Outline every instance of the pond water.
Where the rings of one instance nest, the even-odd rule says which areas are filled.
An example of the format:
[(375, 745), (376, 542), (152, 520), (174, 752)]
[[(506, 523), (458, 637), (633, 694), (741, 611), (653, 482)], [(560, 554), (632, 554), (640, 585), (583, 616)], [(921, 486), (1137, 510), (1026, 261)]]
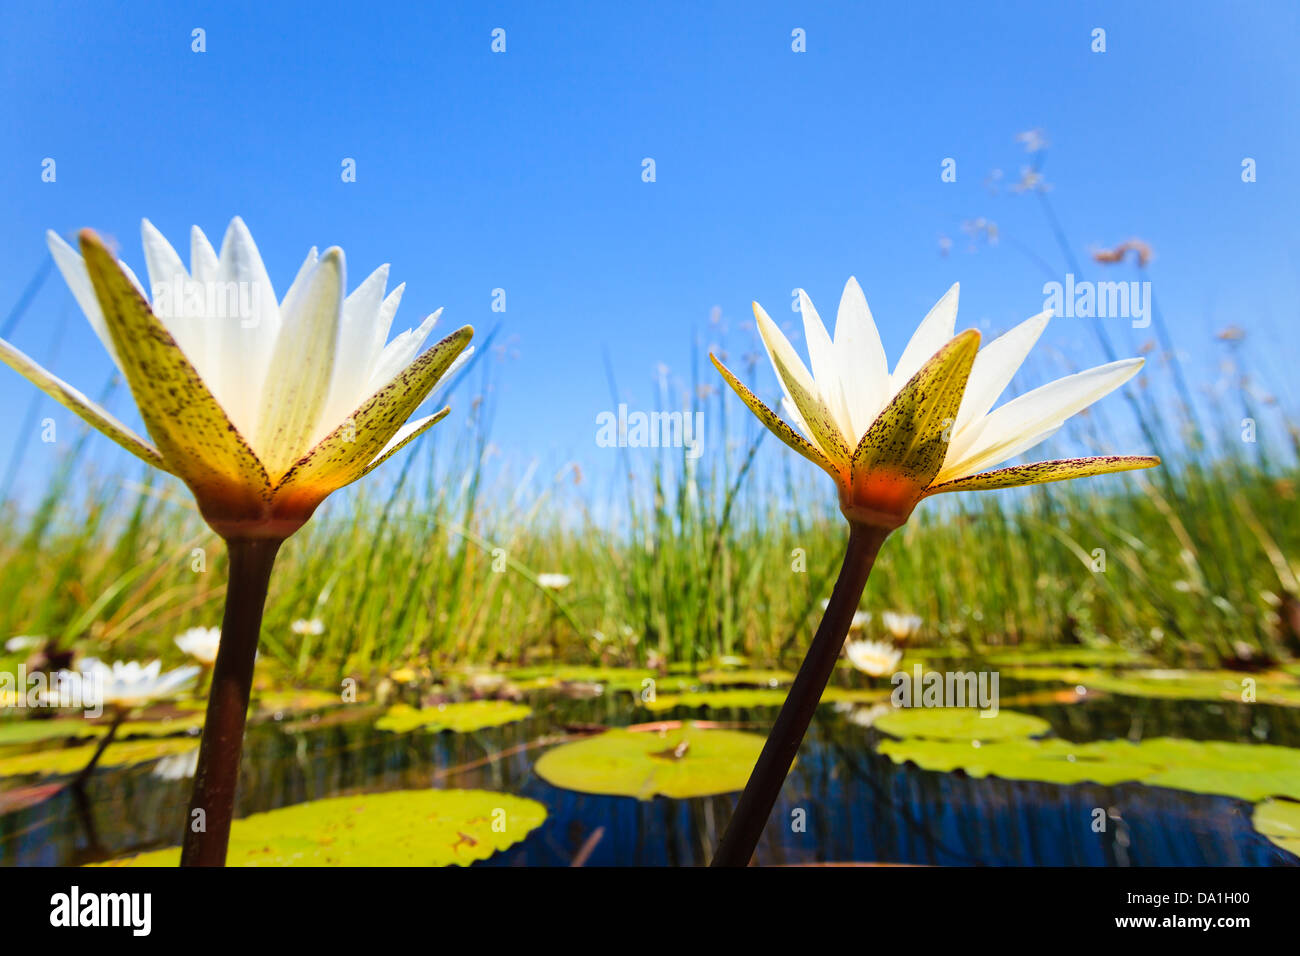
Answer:
[[(822, 706), (757, 853), (760, 864), (867, 862), (939, 865), (1294, 865), (1299, 861), (1252, 828), (1251, 802), (1133, 783), (1061, 785), (928, 771), (878, 754), (879, 730), (852, 722), (844, 711)], [(689, 799), (600, 796), (551, 786), (533, 770), (538, 758), (581, 725), (622, 726), (651, 720), (705, 718), (762, 735), (775, 715), (774, 708), (716, 711), (683, 709), (649, 714), (629, 693), (609, 693), (583, 701), (544, 691), (529, 696), (535, 712), (523, 721), (469, 733), (381, 732), (370, 720), (286, 729), (273, 722), (249, 727), (237, 815), (241, 816), (333, 796), (427, 788), (477, 788), (517, 794), (543, 803), (549, 816), (528, 838), (476, 865), (569, 865), (581, 854), (590, 865), (705, 865), (736, 800), (736, 793)], [(80, 793), (67, 787), (37, 804), (0, 815), (0, 865), (79, 865), (176, 844), (183, 825), (191, 780), (159, 780), (149, 765), (101, 769)], [(1108, 697), (1014, 709), (1048, 720), (1055, 735), (1066, 740), (1171, 737), (1300, 747), (1300, 710), (1291, 707)], [(1007, 682), (1003, 696), (1040, 688)], [(1099, 807), (1106, 813), (1104, 833), (1093, 827)]]

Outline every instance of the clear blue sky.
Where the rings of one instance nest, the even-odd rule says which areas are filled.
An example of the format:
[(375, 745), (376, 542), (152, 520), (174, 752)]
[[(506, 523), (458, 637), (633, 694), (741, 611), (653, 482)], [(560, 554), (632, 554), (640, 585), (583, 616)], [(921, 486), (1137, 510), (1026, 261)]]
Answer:
[[(1041, 309), (1044, 272), (1021, 248), (1066, 271), (1035, 198), (1006, 192), (1029, 160), (1014, 134), (1037, 126), (1047, 131), (1049, 196), (1077, 253), (1138, 235), (1155, 246), (1155, 293), (1198, 378), (1214, 376), (1213, 332), (1233, 322), (1248, 331), (1284, 396), (1296, 355), (1300, 193), (1300, 16), (1297, 3), (733, 3), (73, 3), (9, 4), (0, 38), (0, 167), (5, 183), (0, 231), (0, 315), (8, 311), (46, 254), (43, 233), (90, 226), (120, 238), (124, 257), (143, 275), (138, 220), (146, 215), (180, 247), (194, 222), (217, 241), (232, 214), (246, 218), (281, 295), (310, 244), (344, 246), (353, 282), (384, 261), (408, 287), (395, 330), (444, 305), (444, 327), (501, 325), (510, 356), (495, 368), (496, 440), (515, 463), (576, 461), (600, 474), (614, 454), (594, 444), (596, 414), (612, 407), (601, 356), (608, 349), (620, 387), (633, 406), (650, 407), (658, 363), (685, 379), (694, 335), (713, 342), (709, 311), (720, 306), (735, 345), (745, 342), (752, 298), (789, 323), (791, 290), (802, 285), (829, 318), (848, 275), (860, 278), (893, 359), (915, 323), (953, 281), (962, 281), (960, 324), (1000, 329)], [(48, 451), (19, 429), (32, 389), (15, 374), (0, 368), (0, 457), (29, 442), (23, 486), (37, 482)], [(94, 394), (111, 365), (78, 313), (53, 363), (59, 374)], [(73, 301), (56, 273), (17, 328), (13, 340), (44, 362), (58, 318)], [(1081, 320), (1057, 320), (1046, 339), (1079, 365), (1101, 360)], [(997, 221), (1003, 241), (971, 254), (961, 222), (981, 216)], [(1241, 183), (1242, 158), (1258, 161), (1258, 183)], [(939, 181), (943, 158), (957, 159), (957, 183)], [(507, 313), (489, 311), (495, 287), (507, 289)], [(1000, 196), (984, 186), (991, 168), (1005, 171)], [(490, 32), (506, 29), (507, 53), (492, 54)], [(340, 181), (343, 158), (356, 159), (358, 182)], [(1106, 29), (1106, 53), (1090, 51), (1092, 28)], [(57, 183), (41, 182), (43, 158), (57, 160)], [(791, 52), (792, 29), (806, 30), (807, 53)], [(206, 30), (206, 53), (190, 51), (194, 27)], [(642, 182), (642, 158), (655, 159), (657, 182)], [(71, 425), (72, 417), (48, 402), (43, 412)], [(123, 394), (113, 408), (135, 420)]]

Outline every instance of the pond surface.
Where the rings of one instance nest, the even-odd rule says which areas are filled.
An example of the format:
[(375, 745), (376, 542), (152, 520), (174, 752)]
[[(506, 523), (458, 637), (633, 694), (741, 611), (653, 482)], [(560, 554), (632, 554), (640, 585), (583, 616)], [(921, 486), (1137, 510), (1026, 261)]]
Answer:
[[(823, 705), (817, 715), (757, 853), (760, 864), (864, 862), (940, 865), (1296, 865), (1298, 859), (1253, 830), (1248, 801), (1133, 783), (1061, 785), (926, 771), (878, 754), (879, 731), (851, 721), (846, 709)], [(527, 838), (478, 865), (570, 865), (579, 857), (591, 865), (699, 865), (707, 863), (737, 798), (735, 793), (688, 799), (599, 796), (551, 786), (533, 770), (538, 757), (585, 725), (619, 726), (666, 719), (707, 719), (762, 735), (776, 714), (775, 709), (645, 711), (630, 693), (611, 693), (583, 701), (544, 691), (529, 696), (535, 712), (523, 721), (469, 733), (415, 731), (398, 734), (375, 729), (372, 719), (311, 727), (265, 724), (249, 727), (237, 816), (334, 796), (407, 789), (474, 788), (514, 793), (541, 802), (548, 819)], [(175, 845), (183, 825), (191, 780), (160, 780), (149, 765), (100, 769), (81, 793), (65, 788), (42, 802), (0, 816), (0, 865), (74, 865)], [(1047, 719), (1057, 737), (1070, 740), (1171, 737), (1300, 747), (1300, 710), (1289, 707), (1106, 696), (1072, 704), (1016, 705), (1015, 710)], [(1043, 686), (1006, 682), (1004, 698)], [(1099, 807), (1106, 817), (1104, 832), (1095, 832)]]

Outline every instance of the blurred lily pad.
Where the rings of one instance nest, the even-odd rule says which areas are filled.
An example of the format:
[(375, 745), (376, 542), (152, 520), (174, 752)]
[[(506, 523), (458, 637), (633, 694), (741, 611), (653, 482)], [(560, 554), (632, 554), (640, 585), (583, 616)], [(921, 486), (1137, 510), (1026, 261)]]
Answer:
[(506, 724), (527, 718), (533, 711), (526, 705), (500, 700), (477, 700), (444, 704), (425, 708), (416, 708), (403, 704), (394, 705), (374, 724), (377, 729), (399, 733), (421, 729), (462, 733)]
[(1259, 803), (1255, 808), (1252, 820), (1255, 829), (1276, 845), (1300, 857), (1300, 803), (1292, 801), (1270, 799)]
[[(785, 701), (788, 691), (783, 688), (746, 689), (703, 690), (676, 694), (660, 694), (652, 701), (641, 700), (641, 705), (654, 712), (670, 710), (678, 707), (718, 709), (754, 709), (780, 707)], [(841, 702), (858, 703), (868, 703), (886, 700), (890, 693), (886, 690), (862, 690), (828, 687), (822, 697), (821, 704)]]
[(972, 708), (897, 708), (876, 718), (873, 727), (894, 737), (913, 737), (967, 741), (990, 741), (1043, 735), (1051, 729), (1049, 722), (1041, 718), (1008, 710), (983, 711)]
[(990, 663), (1033, 666), (1134, 667), (1150, 667), (1156, 662), (1148, 656), (1122, 647), (1113, 646), (1087, 647), (1073, 647), (1031, 648), (985, 648), (985, 659)]
[(52, 740), (84, 738), (93, 737), (102, 732), (103, 728), (81, 718), (54, 718), (37, 720), (29, 719), (10, 721), (0, 724), (0, 747), (9, 747)]
[[(519, 842), (546, 820), (547, 812), (541, 803), (509, 794), (475, 790), (417, 790), (339, 797), (291, 806), (237, 820), (232, 825), (227, 863), (231, 866), (429, 866), (466, 865), (484, 859)], [(179, 862), (180, 848), (169, 848), (110, 862), (109, 866), (175, 866)]]
[(688, 722), (654, 731), (610, 730), (592, 737), (549, 750), (535, 763), (536, 774), (555, 786), (588, 793), (634, 797), (646, 801), (657, 795), (680, 799), (731, 792), (743, 789), (765, 741), (758, 735), (727, 730), (702, 728)]
[(1254, 702), (1296, 707), (1300, 707), (1300, 682), (1281, 672), (1247, 674), (1234, 671), (1150, 670), (1129, 671), (1119, 674), (1099, 669), (1019, 666), (1001, 669), (1001, 677), (1034, 681), (1055, 681), (1126, 696), (1190, 700), (1245, 702), (1248, 689), (1254, 693)]
[(715, 669), (704, 672), (699, 677), (700, 683), (719, 685), (742, 685), (775, 687), (792, 682), (795, 675), (789, 671), (772, 669), (753, 669), (719, 670)]
[[(34, 774), (45, 776), (78, 773), (88, 764), (96, 748), (96, 744), (67, 748), (51, 749), (0, 758), (0, 777)], [(114, 741), (107, 747), (99, 761), (98, 768), (124, 766), (148, 762), (175, 753), (192, 749), (194, 744), (192, 739)]]
[(1300, 751), (1293, 748), (1159, 737), (1134, 743), (1122, 740), (1078, 743), (1056, 739), (1009, 739), (983, 744), (979, 742), (907, 738), (881, 742), (879, 751), (899, 763), (909, 761), (927, 770), (947, 772), (961, 770), (974, 777), (989, 776), (1063, 784), (1091, 782), (1107, 785), (1128, 782), (1234, 797), (1253, 802), (1272, 795), (1300, 798)]

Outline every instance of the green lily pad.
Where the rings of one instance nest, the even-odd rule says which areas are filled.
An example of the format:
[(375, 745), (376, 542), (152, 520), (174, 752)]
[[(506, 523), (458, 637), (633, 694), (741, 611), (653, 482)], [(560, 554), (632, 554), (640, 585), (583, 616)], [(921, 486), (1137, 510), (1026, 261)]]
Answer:
[[(94, 753), (96, 744), (66, 748), (45, 750), (0, 758), (0, 777), (34, 774), (45, 776), (78, 773), (88, 764)], [(97, 768), (125, 766), (153, 761), (167, 755), (190, 750), (194, 747), (193, 739), (168, 739), (164, 740), (141, 740), (114, 742), (107, 747), (100, 759)]]
[[(785, 701), (788, 691), (783, 688), (705, 690), (674, 694), (660, 694), (652, 701), (641, 700), (641, 706), (653, 712), (667, 711), (677, 707), (720, 709), (754, 709), (780, 707)], [(890, 694), (887, 690), (851, 689), (828, 686), (821, 699), (821, 704), (842, 702), (857, 703), (870, 703), (886, 700)]]
[(761, 736), (729, 730), (701, 728), (689, 723), (660, 731), (633, 731), (617, 728), (580, 741), (556, 747), (543, 754), (534, 767), (537, 774), (554, 786), (588, 793), (634, 797), (645, 801), (658, 794), (678, 800), (743, 790), (765, 740)]
[(1272, 795), (1300, 798), (1300, 751), (1284, 747), (1164, 738), (1133, 742), (1121, 740), (1077, 743), (1056, 739), (1009, 739), (987, 743), (909, 738), (881, 742), (878, 750), (898, 763), (909, 761), (927, 770), (947, 772), (961, 770), (974, 777), (988, 776), (1062, 784), (1093, 782), (1105, 785), (1129, 782), (1235, 797), (1253, 802)]
[(1057, 681), (1126, 696), (1189, 700), (1245, 702), (1243, 696), (1248, 687), (1253, 687), (1255, 702), (1295, 707), (1300, 705), (1300, 683), (1280, 672), (1252, 674), (1223, 670), (1192, 671), (1186, 670), (1151, 670), (1133, 671), (1117, 674), (1097, 669), (1042, 667), (1004, 667), (1000, 673), (1003, 678), (1036, 681)]
[(1008, 710), (982, 711), (971, 708), (898, 708), (874, 720), (874, 727), (894, 737), (915, 737), (936, 739), (970, 741), (990, 741), (1042, 735), (1051, 729), (1049, 722), (1041, 718)]
[(11, 721), (0, 724), (0, 747), (8, 747), (60, 739), (72, 739), (94, 737), (104, 729), (81, 718), (53, 718), (49, 719)]
[(1155, 662), (1152, 658), (1139, 652), (1116, 646), (1088, 647), (1073, 647), (1031, 648), (985, 648), (985, 659), (991, 663), (1011, 665), (1042, 666), (1074, 666), (1093, 667), (1097, 666), (1132, 667), (1150, 666)]
[(345, 703), (340, 692), (331, 692), (316, 690), (302, 690), (293, 689), (285, 691), (270, 691), (257, 694), (251, 702), (253, 712), (262, 716), (276, 714), (295, 714), (340, 706)]
[[(413, 790), (332, 798), (283, 808), (235, 820), (231, 829), (227, 866), (433, 866), (468, 865), (522, 841), (547, 818), (546, 807), (535, 801), (509, 794), (475, 790)], [(110, 862), (109, 866), (175, 866), (179, 863), (180, 848), (170, 848)]]
[(1300, 857), (1300, 803), (1291, 801), (1270, 799), (1259, 803), (1255, 808), (1252, 820), (1255, 829), (1276, 845)]
[(754, 669), (716, 670), (705, 671), (699, 677), (699, 681), (706, 684), (723, 685), (744, 685), (774, 687), (792, 682), (795, 675), (789, 671), (772, 669)]
[(402, 733), (420, 729), (463, 733), (506, 724), (524, 719), (532, 713), (532, 709), (526, 705), (500, 700), (479, 700), (446, 704), (418, 709), (404, 704), (393, 705), (375, 724), (376, 729)]

